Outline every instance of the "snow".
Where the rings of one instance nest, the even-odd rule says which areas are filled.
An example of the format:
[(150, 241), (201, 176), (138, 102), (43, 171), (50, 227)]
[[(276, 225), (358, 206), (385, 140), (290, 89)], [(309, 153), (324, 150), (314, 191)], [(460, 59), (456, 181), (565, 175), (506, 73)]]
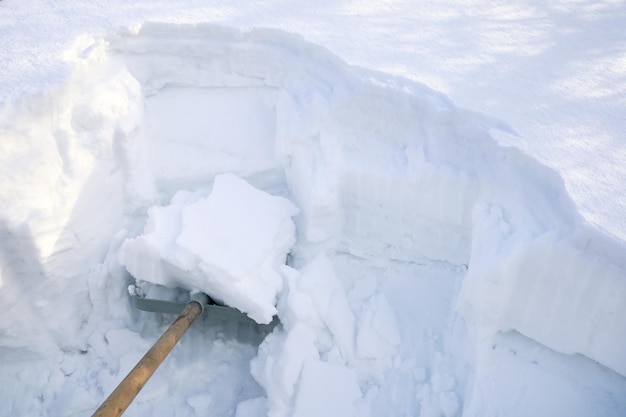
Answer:
[(354, 409), (354, 402), (362, 396), (355, 373), (343, 367), (318, 361), (308, 361), (304, 365), (295, 406), (294, 416), (303, 417), (322, 415), (335, 416), (335, 417), (356, 415)]
[[(496, 265), (492, 260), (485, 268), (469, 269), (460, 300), (465, 304), (461, 309), (469, 320), (475, 320), (485, 326), (493, 326), (498, 329), (514, 329), (558, 351), (566, 353), (582, 353), (608, 366), (622, 375), (626, 374), (626, 363), (621, 351), (623, 343), (622, 320), (614, 313), (621, 310), (626, 289), (623, 277), (623, 269), (615, 265), (601, 262), (594, 256), (585, 256), (584, 251), (568, 242), (570, 236), (561, 237), (554, 233), (548, 232), (526, 244), (523, 249), (506, 241), (511, 239), (510, 227), (502, 218), (502, 213), (492, 207), (487, 215), (484, 211), (476, 216), (486, 216), (475, 220), (484, 230), (483, 234), (490, 237), (492, 248), (504, 248), (510, 245), (511, 249), (494, 253), (492, 249), (484, 253), (482, 244), (475, 241), (475, 258), (469, 260), (471, 264), (487, 263), (487, 259), (500, 259)], [(478, 270), (481, 276), (474, 275)]]
[(192, 194), (181, 191), (174, 195), (171, 205), (163, 207), (154, 206), (149, 209), (147, 222), (143, 235), (128, 239), (121, 246), (120, 261), (135, 279), (171, 288), (184, 288), (190, 291), (199, 291), (209, 295), (212, 299), (238, 309), (260, 323), (269, 324), (276, 313), (275, 305), (277, 296), (282, 288), (281, 268), (291, 247), (295, 242), (295, 226), (290, 217), (298, 212), (296, 207), (283, 197), (276, 197), (254, 188), (234, 174), (221, 174), (216, 177), (209, 195), (203, 198), (200, 191)]
[(128, 415), (175, 415), (298, 416), (313, 415), (528, 416), (623, 416), (626, 412), (626, 283), (623, 120), (624, 59), (623, 5), (613, 2), (503, 2), (275, 3), (144, 2), (0, 1), (0, 161), (2, 184), (0, 188), (0, 415), (82, 415), (92, 412), (174, 318), (135, 310), (129, 302), (127, 285), (151, 281), (152, 291), (176, 297), (182, 292), (203, 290), (265, 323), (276, 313), (283, 324), (267, 335), (249, 323), (234, 323), (203, 316), (193, 326), (128, 410)]

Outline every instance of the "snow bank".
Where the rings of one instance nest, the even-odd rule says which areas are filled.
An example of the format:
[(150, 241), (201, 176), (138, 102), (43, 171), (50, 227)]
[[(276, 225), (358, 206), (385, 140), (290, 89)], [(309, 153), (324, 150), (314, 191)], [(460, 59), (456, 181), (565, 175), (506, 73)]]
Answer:
[[(24, 165), (13, 162), (8, 165), (0, 207), (6, 217), (6, 233), (34, 246), (20, 252), (23, 257), (3, 269), (2, 306), (21, 319), (16, 322), (1, 317), (2, 347), (35, 345), (76, 353), (69, 365), (87, 362), (81, 354), (101, 368), (91, 371), (71, 370), (66, 382), (53, 383), (35, 415), (74, 383), (88, 387), (75, 406), (93, 409), (140, 344), (142, 325), (154, 330), (155, 322), (129, 312), (124, 287), (132, 280), (120, 260), (136, 278), (173, 286), (201, 289), (265, 322), (277, 311), (284, 328), (278, 328), (261, 345), (255, 358), (237, 345), (224, 345), (219, 332), (206, 329), (190, 337), (214, 347), (218, 369), (221, 356), (238, 352), (252, 376), (238, 369), (241, 397), (231, 397), (223, 412), (237, 415), (519, 415), (515, 402), (550, 403), (556, 410), (570, 409), (550, 390), (528, 390), (523, 378), (510, 382), (502, 397), (516, 400), (505, 404), (494, 399), (493, 376), (505, 381), (517, 367), (583, 399), (607, 404), (603, 410), (615, 416), (626, 410), (624, 244), (585, 225), (566, 192), (560, 176), (515, 149), (497, 146), (488, 130), (507, 127), (487, 117), (457, 108), (445, 97), (421, 85), (349, 66), (326, 51), (284, 32), (253, 30), (250, 34), (209, 25), (146, 25), (115, 34), (74, 51), (77, 70), (65, 84), (15, 118), (3, 116), (10, 156), (23, 155)], [(208, 375), (194, 381), (207, 390), (173, 398), (179, 414), (198, 412), (225, 396)], [(43, 331), (25, 331), (38, 310), (22, 306), (13, 298), (21, 293), (21, 277), (33, 277), (31, 259), (42, 259), (31, 297), (43, 307)], [(137, 329), (122, 362), (109, 344), (119, 329)], [(50, 290), (69, 295), (78, 307), (52, 308), (46, 298)], [(173, 362), (194, 367), (205, 358), (190, 348)], [(162, 378), (145, 404), (180, 386)], [(570, 376), (590, 375), (599, 388), (590, 388)], [(171, 416), (154, 405), (136, 412)], [(49, 363), (50, 374), (65, 381), (56, 363)], [(576, 352), (612, 370), (611, 374), (585, 358), (565, 356)], [(290, 267), (279, 267), (292, 244)], [(41, 138), (37, 145), (19, 138)], [(200, 192), (215, 181), (211, 194)]]
[(277, 295), (283, 287), (280, 272), (290, 248), (295, 242), (295, 226), (290, 218), (299, 210), (285, 198), (272, 196), (251, 186), (231, 173), (216, 176), (210, 195), (204, 198), (198, 194), (179, 192), (174, 197), (170, 206), (149, 208), (147, 224), (142, 236), (126, 240), (121, 248), (120, 261), (136, 279), (172, 288), (180, 287), (205, 293), (214, 299), (248, 314), (253, 319), (261, 323), (269, 323), (276, 313), (275, 304)]
[(626, 357), (622, 354), (626, 341), (626, 324), (623, 319), (625, 311), (626, 284), (624, 269), (615, 264), (605, 261), (587, 247), (579, 248), (576, 236), (549, 231), (529, 241), (518, 243), (519, 233), (514, 230), (499, 207), (478, 205), (474, 213), (475, 237), (470, 265), (460, 298), (460, 309), (469, 322), (479, 327), (481, 332), (489, 334), (498, 331), (515, 330), (562, 353), (580, 353), (605, 365), (622, 375), (626, 375)]

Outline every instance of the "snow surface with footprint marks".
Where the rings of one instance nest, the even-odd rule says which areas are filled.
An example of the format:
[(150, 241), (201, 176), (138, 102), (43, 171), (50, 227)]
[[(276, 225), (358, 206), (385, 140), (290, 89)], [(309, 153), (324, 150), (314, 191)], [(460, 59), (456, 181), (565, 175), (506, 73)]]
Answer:
[[(161, 416), (212, 415), (244, 417), (269, 416), (577, 416), (626, 414), (626, 247), (583, 222), (557, 174), (516, 149), (498, 146), (488, 131), (507, 127), (487, 117), (455, 107), (445, 96), (416, 83), (346, 65), (338, 57), (293, 35), (271, 29), (246, 33), (209, 25), (170, 25), (153, 23), (77, 45), (75, 69), (65, 83), (30, 104), (2, 113), (4, 157), (23, 161), (6, 174), (0, 197), (3, 216), (3, 265), (0, 292), (0, 415), (86, 415), (95, 409), (171, 321), (172, 316), (139, 312), (130, 307), (126, 288), (131, 282), (128, 243), (146, 238), (157, 215), (177, 206), (199, 220), (212, 199), (227, 208), (225, 194), (213, 194), (224, 177), (248, 189), (237, 210), (251, 210), (250, 227), (265, 226), (246, 243), (277, 244), (278, 253), (242, 252), (220, 266), (230, 272), (240, 265), (261, 265), (271, 273), (272, 297), (282, 325), (266, 336), (251, 326), (200, 318), (127, 411), (128, 415)], [(161, 221), (178, 239), (152, 240), (166, 258), (186, 233), (197, 241), (193, 222), (177, 224)], [(268, 219), (279, 225), (293, 215), (295, 241), (268, 232)], [(283, 211), (257, 213), (264, 198), (283, 201)], [(217, 244), (193, 255), (210, 263), (223, 248)], [(13, 194), (25, 197), (39, 210), (25, 210), (21, 202), (11, 204)], [(173, 284), (198, 288), (183, 276)], [(290, 248), (287, 266), (275, 262)], [(212, 228), (236, 227), (225, 220)], [(38, 137), (37, 145), (18, 139)]]

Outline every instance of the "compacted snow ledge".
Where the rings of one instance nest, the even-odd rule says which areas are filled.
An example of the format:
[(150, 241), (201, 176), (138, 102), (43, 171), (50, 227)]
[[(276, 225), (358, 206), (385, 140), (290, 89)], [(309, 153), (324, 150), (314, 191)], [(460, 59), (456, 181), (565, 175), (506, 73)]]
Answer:
[[(129, 307), (125, 289), (134, 279), (206, 292), (266, 323), (276, 311), (283, 323), (261, 342), (254, 330), (202, 318), (128, 411), (138, 415), (163, 416), (211, 413), (239, 416), (384, 416), (388, 415), (455, 416), (587, 416), (593, 409), (612, 417), (626, 414), (626, 263), (625, 244), (592, 229), (582, 221), (557, 174), (515, 149), (498, 147), (487, 131), (497, 122), (455, 107), (446, 97), (419, 84), (348, 66), (330, 53), (282, 31), (257, 30), (247, 33), (206, 25), (148, 24), (76, 47), (73, 76), (31, 106), (2, 119), (9, 156), (0, 165), (6, 178), (0, 199), (11, 262), (3, 259), (0, 326), (3, 368), (0, 404), (9, 404), (7, 415), (68, 415), (93, 411), (167, 324), (167, 317), (138, 313)], [(41, 391), (40, 401), (25, 404), (15, 399)], [(27, 291), (29, 304), (19, 302)], [(63, 297), (63, 306), (50, 300)]]

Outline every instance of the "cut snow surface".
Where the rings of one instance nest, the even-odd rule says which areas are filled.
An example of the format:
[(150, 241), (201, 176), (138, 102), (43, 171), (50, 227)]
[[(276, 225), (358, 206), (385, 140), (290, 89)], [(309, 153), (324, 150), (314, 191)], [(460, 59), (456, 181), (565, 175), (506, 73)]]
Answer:
[(289, 250), (295, 242), (295, 225), (290, 219), (299, 210), (285, 198), (270, 195), (251, 186), (243, 180), (232, 174), (223, 174), (216, 177), (211, 191), (208, 197), (203, 198), (196, 194), (180, 192), (175, 195), (170, 206), (149, 208), (147, 224), (142, 236), (125, 241), (120, 252), (120, 261), (136, 279), (172, 288), (180, 287), (206, 293), (212, 298), (242, 311), (260, 323), (269, 323), (276, 312), (274, 305), (278, 294), (282, 288), (281, 268), (285, 262)]
[(488, 117), (458, 108), (445, 96), (417, 83), (350, 66), (326, 50), (285, 32), (258, 29), (248, 32), (205, 24), (183, 25), (147, 23), (84, 42), (71, 54), (72, 73), (43, 96), (3, 110), (0, 117), (2, 132), (2, 269), (0, 292), (0, 415), (83, 415), (93, 411), (171, 321), (172, 317), (134, 311), (125, 288), (137, 279), (167, 293), (169, 287), (203, 291), (265, 323), (276, 313), (282, 323), (267, 336), (246, 325), (201, 317), (127, 411), (130, 415), (339, 416), (565, 416), (626, 415), (626, 250), (624, 243), (586, 223), (558, 174), (518, 149), (499, 146), (489, 132), (505, 125)]

